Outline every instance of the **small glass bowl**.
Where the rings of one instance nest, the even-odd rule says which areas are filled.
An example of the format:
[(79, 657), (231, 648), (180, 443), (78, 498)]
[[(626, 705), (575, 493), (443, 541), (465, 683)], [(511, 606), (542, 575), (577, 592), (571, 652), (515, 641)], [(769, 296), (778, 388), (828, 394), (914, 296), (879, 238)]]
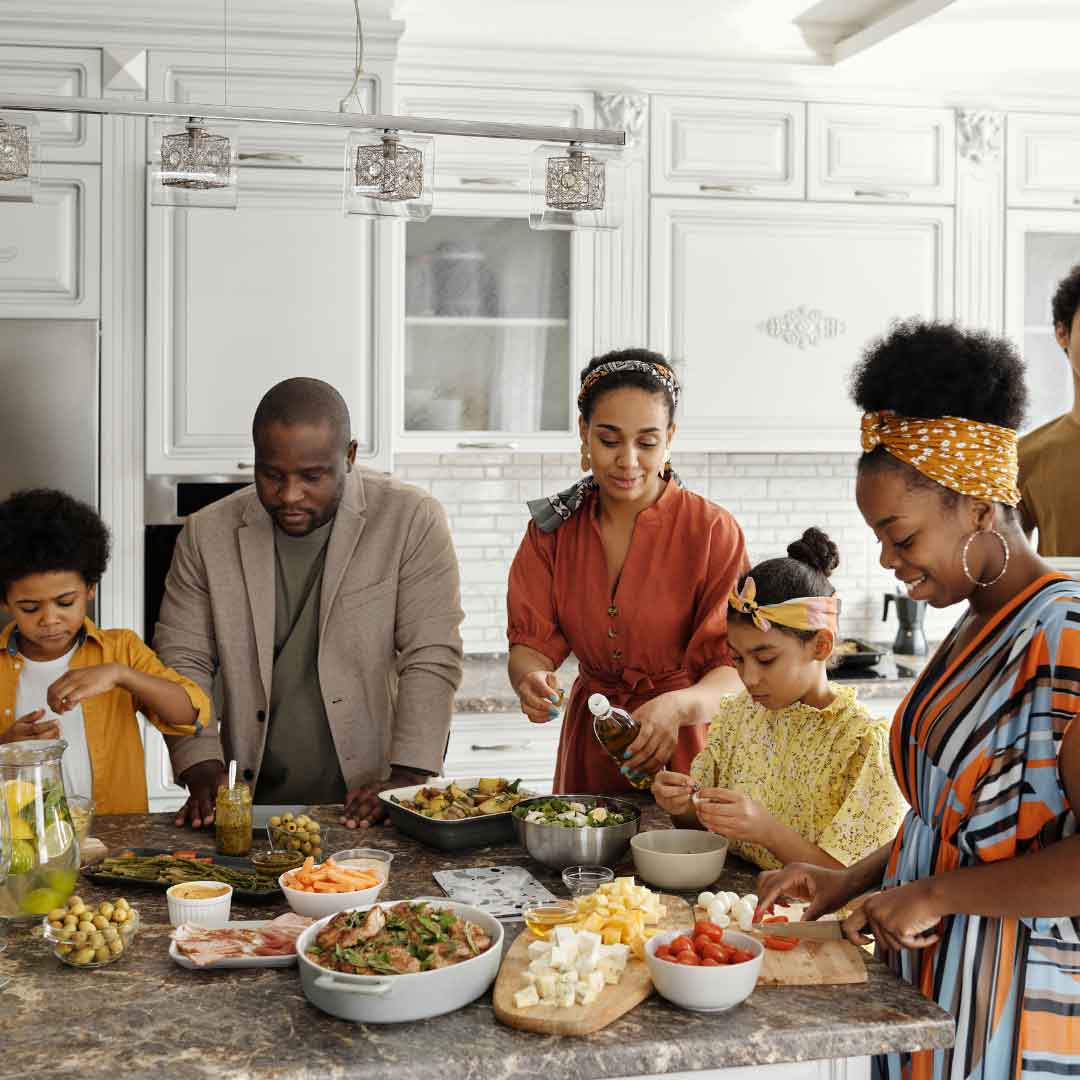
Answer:
[(589, 895), (602, 885), (610, 883), (614, 880), (614, 872), (609, 868), (597, 865), (575, 865), (562, 870), (562, 881), (572, 897)]
[(303, 864), (305, 857), (302, 852), (274, 848), (269, 850), (253, 852), (249, 855), (249, 860), (258, 870), (277, 874), (299, 867)]
[(555, 927), (575, 922), (580, 916), (577, 906), (572, 900), (559, 899), (548, 901), (539, 901), (533, 905), (524, 909), (522, 914), (527, 927), (535, 937), (546, 939)]
[(83, 963), (78, 962), (73, 958), (80, 950), (70, 942), (63, 939), (57, 930), (50, 925), (47, 915), (42, 921), (43, 938), (48, 942), (53, 954), (65, 964), (82, 969), (104, 967), (126, 956), (132, 945), (133, 940), (139, 928), (140, 920), (138, 913), (135, 909), (130, 909), (130, 915), (125, 922), (114, 926), (122, 947), (119, 952), (111, 953), (107, 959), (100, 960), (96, 958)]
[(382, 849), (364, 847), (347, 849), (333, 853), (330, 857), (336, 864), (350, 868), (369, 868), (374, 869), (381, 874), (384, 884), (389, 880), (391, 865), (394, 858), (393, 853)]

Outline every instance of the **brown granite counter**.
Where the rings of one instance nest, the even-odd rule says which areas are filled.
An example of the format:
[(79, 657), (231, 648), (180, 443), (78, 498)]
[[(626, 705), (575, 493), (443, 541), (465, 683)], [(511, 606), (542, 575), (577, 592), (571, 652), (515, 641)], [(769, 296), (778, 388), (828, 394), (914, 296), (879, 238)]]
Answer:
[[(520, 711), (519, 700), (510, 687), (506, 670), (506, 654), (475, 654), (465, 657), (463, 681), (454, 699), (454, 713), (495, 713)], [(860, 699), (868, 701), (875, 699), (895, 699), (904, 696), (928, 658), (901, 655), (888, 652), (875, 668), (878, 678), (856, 678), (848, 671), (841, 670), (833, 677), (835, 682), (858, 687)], [(577, 660), (572, 655), (558, 671), (563, 687), (569, 688), (577, 675)]]
[[(306, 1003), (295, 968), (191, 973), (168, 958), (169, 933), (164, 892), (134, 885), (122, 891), (142, 915), (142, 927), (128, 955), (99, 970), (78, 970), (62, 965), (24, 924), (13, 924), (8, 951), (0, 956), (0, 973), (13, 979), (0, 996), (0, 1078), (110, 1077), (185, 1078), (235, 1077), (247, 1080), (362, 1077), (366, 1080), (534, 1080), (583, 1080), (825, 1058), (855, 1057), (883, 1051), (947, 1046), (953, 1039), (952, 1019), (873, 960), (868, 984), (852, 987), (759, 989), (745, 1004), (726, 1014), (705, 1015), (683, 1011), (655, 996), (595, 1036), (570, 1039), (532, 1035), (504, 1027), (494, 1019), (489, 994), (464, 1009), (442, 1017), (398, 1026), (359, 1026), (327, 1016)], [(337, 825), (335, 807), (313, 813), (326, 826), (327, 852), (367, 842), (396, 853), (385, 900), (434, 893), (433, 869), (513, 863), (525, 864), (559, 896), (565, 893), (557, 873), (529, 860), (521, 849), (511, 845), (453, 854), (427, 849), (384, 825), (358, 838)], [(210, 836), (173, 828), (167, 815), (100, 818), (92, 831), (110, 846), (209, 847)], [(732, 860), (721, 886), (743, 893), (752, 889), (750, 867)], [(234, 919), (269, 917), (285, 910), (285, 904), (259, 906), (233, 901)], [(78, 891), (89, 902), (119, 895), (82, 881)], [(645, 813), (647, 827), (666, 827), (666, 816), (650, 805)], [(509, 923), (509, 941), (522, 927)]]

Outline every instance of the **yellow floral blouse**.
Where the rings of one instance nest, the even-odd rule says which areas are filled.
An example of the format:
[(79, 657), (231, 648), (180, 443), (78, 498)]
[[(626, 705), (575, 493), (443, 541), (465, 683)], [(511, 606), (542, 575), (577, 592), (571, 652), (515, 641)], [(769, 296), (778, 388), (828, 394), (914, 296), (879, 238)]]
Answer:
[[(776, 712), (755, 704), (747, 692), (727, 700), (709, 727), (707, 746), (693, 760), (690, 775), (704, 787), (735, 789), (761, 803), (770, 813), (842, 863), (849, 866), (894, 838), (908, 808), (896, 785), (889, 758), (889, 721), (874, 719), (857, 700), (854, 688), (832, 685), (835, 700), (823, 710), (799, 702)], [(767, 870), (782, 865), (766, 848), (756, 844), (732, 839), (729, 850)]]

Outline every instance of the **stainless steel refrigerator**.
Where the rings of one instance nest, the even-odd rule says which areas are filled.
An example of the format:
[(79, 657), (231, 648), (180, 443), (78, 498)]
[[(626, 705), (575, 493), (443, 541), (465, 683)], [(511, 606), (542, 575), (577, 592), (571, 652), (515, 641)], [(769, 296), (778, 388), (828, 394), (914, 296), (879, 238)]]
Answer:
[(56, 487), (96, 507), (98, 502), (99, 434), (99, 337), (97, 320), (0, 319), (0, 500), (17, 490), (32, 487)]

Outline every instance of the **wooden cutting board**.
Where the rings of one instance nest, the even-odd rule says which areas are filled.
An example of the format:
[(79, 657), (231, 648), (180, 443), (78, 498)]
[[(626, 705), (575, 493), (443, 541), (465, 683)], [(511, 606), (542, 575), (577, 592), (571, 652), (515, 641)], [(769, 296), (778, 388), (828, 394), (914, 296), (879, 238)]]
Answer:
[[(757, 985), (762, 987), (853, 984), (866, 982), (868, 977), (862, 951), (856, 946), (845, 940), (817, 942), (802, 941), (794, 948), (786, 951), (766, 949)], [(703, 909), (695, 908), (695, 917), (701, 919), (708, 917)]]
[[(495, 983), (493, 1002), (496, 1018), (508, 1026), (544, 1035), (586, 1035), (603, 1028), (635, 1007), (652, 993), (653, 988), (646, 964), (633, 956), (629, 959), (622, 978), (618, 984), (606, 986), (595, 1001), (587, 1006), (576, 1004), (568, 1008), (540, 1005), (525, 1009), (517, 1009), (512, 996), (525, 986), (524, 973), (529, 964), (528, 944), (537, 939), (526, 929), (517, 937), (505, 956)], [(661, 901), (667, 910), (659, 925), (661, 929), (686, 929), (692, 926), (693, 918), (690, 906), (684, 899), (670, 895), (661, 895)]]

